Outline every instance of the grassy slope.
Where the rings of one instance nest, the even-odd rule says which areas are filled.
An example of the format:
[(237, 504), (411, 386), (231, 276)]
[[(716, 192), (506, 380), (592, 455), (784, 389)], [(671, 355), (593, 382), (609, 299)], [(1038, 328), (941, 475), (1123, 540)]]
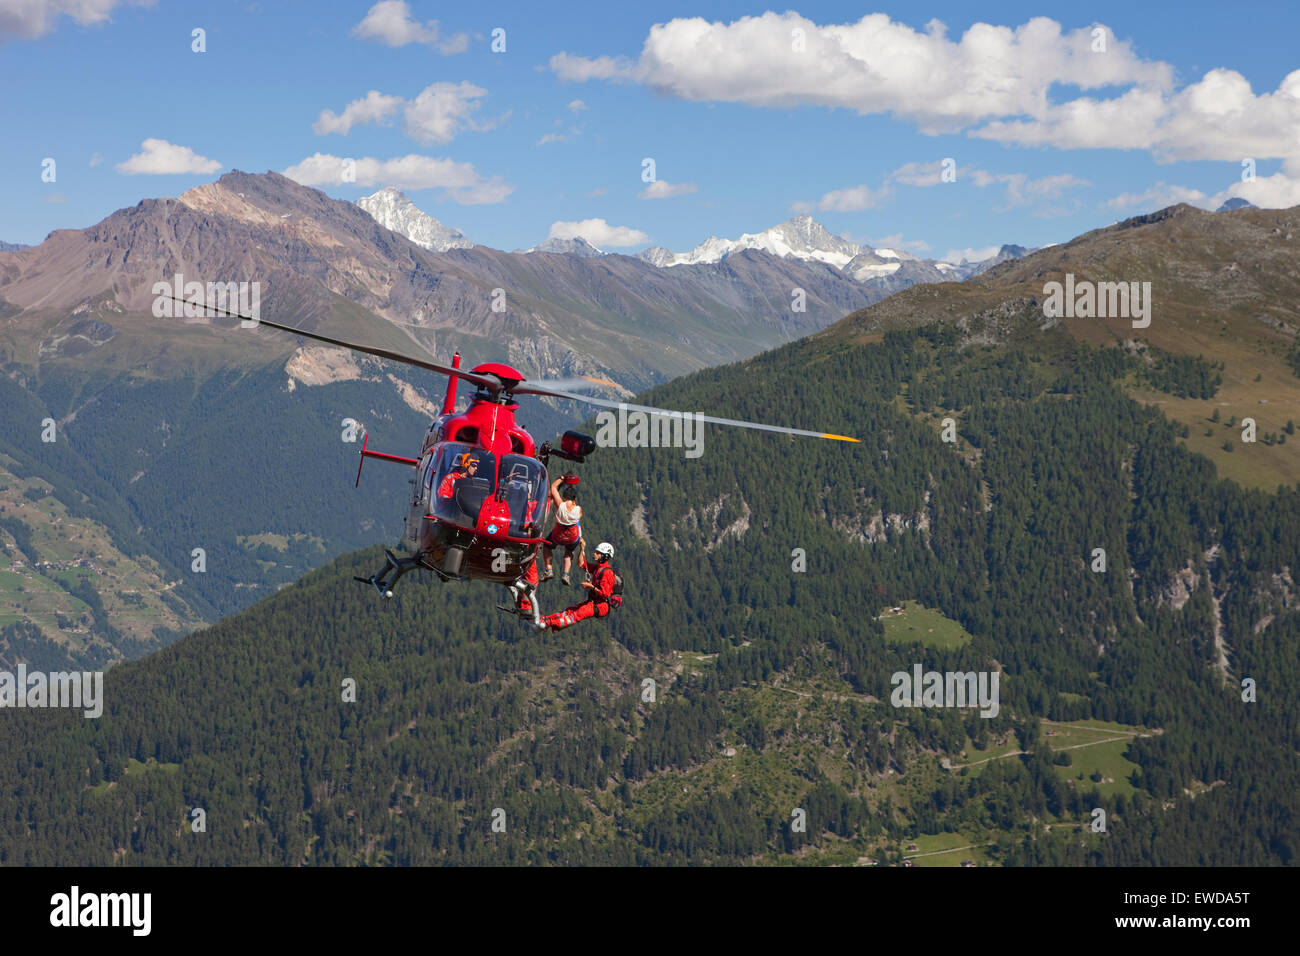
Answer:
[[(972, 281), (913, 287), (847, 318), (814, 337), (865, 342), (878, 338), (879, 331), (939, 319), (952, 322), (1015, 301), (1043, 302), (1045, 284), (1073, 273), (1077, 281), (1150, 281), (1153, 304), (1149, 328), (1136, 329), (1124, 318), (1062, 318), (1058, 324), (1074, 338), (1098, 346), (1114, 346), (1126, 341), (1145, 342), (1175, 354), (1198, 355), (1226, 365), (1219, 393), (1209, 400), (1180, 399), (1130, 383), (1129, 394), (1141, 401), (1158, 405), (1169, 418), (1189, 426), (1188, 448), (1212, 460), (1222, 476), (1269, 492), (1300, 477), (1300, 440), (1291, 437), (1285, 445), (1242, 444), (1240, 430), (1215, 425), (1213, 436), (1204, 436), (1211, 412), (1217, 407), (1222, 421), (1253, 416), (1260, 432), (1280, 432), (1289, 418), (1300, 422), (1300, 380), (1286, 363), (1300, 328), (1300, 270), (1297, 260), (1300, 219), (1296, 210), (1244, 210), (1214, 215), (1182, 206), (1145, 218), (1161, 220), (1134, 225), (1134, 220), (1093, 232), (998, 267)], [(1223, 450), (1224, 439), (1233, 439), (1234, 452)]]
[[(11, 535), (0, 529), (0, 548), (4, 549), (4, 570), (0, 572), (0, 626), (22, 620), (33, 622), (47, 639), (75, 654), (83, 652), (91, 638), (87, 605), (62, 587), (77, 577), (88, 579), (98, 592), (113, 626), (133, 639), (151, 647), (161, 646), (154, 629), (185, 633), (205, 623), (200, 615), (174, 594), (166, 601), (160, 596), (173, 590), (162, 569), (145, 554), (132, 559), (113, 545), (112, 536), (103, 525), (88, 518), (71, 515), (64, 504), (48, 494), (34, 501), (23, 492), (48, 491), (49, 485), (38, 478), (19, 479), (3, 467), (12, 460), (0, 454), (0, 516), (16, 519), (28, 527), (38, 557), (54, 566), (34, 569)], [(59, 628), (57, 615), (75, 623), (69, 628)]]

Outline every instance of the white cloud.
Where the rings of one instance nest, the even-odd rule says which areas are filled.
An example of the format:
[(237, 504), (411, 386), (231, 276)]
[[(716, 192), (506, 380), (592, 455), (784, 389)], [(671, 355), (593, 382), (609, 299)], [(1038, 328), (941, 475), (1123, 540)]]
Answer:
[(405, 130), (410, 137), (421, 143), (448, 143), (463, 127), (481, 131), (491, 129), (505, 117), (476, 122), (471, 115), (478, 110), (481, 98), (487, 95), (487, 91), (467, 81), (463, 81), (458, 84), (439, 82), (426, 87), (415, 99), (407, 103), (405, 111)]
[(463, 53), (468, 48), (469, 38), (466, 33), (458, 33), (443, 39), (437, 20), (422, 24), (412, 18), (409, 6), (404, 0), (382, 0), (370, 8), (363, 20), (354, 28), (353, 33), (361, 38), (381, 42), (391, 47), (400, 47), (413, 43), (426, 45), (443, 54)]
[(344, 181), (345, 158), (317, 153), (284, 171), (285, 176), (307, 186), (318, 186), (352, 184), (362, 186), (392, 186), (404, 190), (437, 189), (444, 191), (443, 197), (464, 205), (488, 204), (502, 202), (515, 188), (497, 177), (483, 178), (471, 164), (413, 154), (389, 160), (380, 160), (368, 157), (355, 160), (355, 180)]
[(163, 139), (149, 138), (142, 141), (142, 151), (115, 166), (119, 172), (130, 175), (147, 174), (208, 174), (222, 169), (223, 163), (200, 156), (187, 147), (175, 145)]
[(1005, 181), (1007, 201), (1010, 206), (1028, 205), (1041, 200), (1060, 198), (1066, 190), (1090, 186), (1092, 182), (1070, 174), (1055, 174), (1033, 179), (1024, 174), (1011, 174)]
[(555, 133), (547, 133), (538, 140), (535, 144), (537, 146), (547, 145), (547, 144), (566, 141), (567, 137), (561, 134)]
[(596, 198), (605, 194), (608, 193), (608, 189), (604, 187), (598, 187), (585, 194), (587, 198)]
[[(13, 38), (33, 39), (46, 35), (55, 29), (58, 18), (63, 15), (69, 16), (82, 26), (99, 24), (108, 20), (115, 7), (121, 5), (124, 0), (9, 0), (0, 4), (0, 42)], [(131, 6), (152, 6), (155, 0), (126, 0)]]
[(924, 240), (906, 240), (900, 232), (884, 237), (868, 239), (866, 243), (874, 248), (901, 249), (922, 253), (929, 251), (931, 247), (929, 243)]
[(94, 167), (102, 163), (103, 159), (102, 154), (96, 151), (89, 160), (89, 166)]
[(1029, 120), (997, 121), (972, 132), (975, 136), (1017, 145), (1049, 145), (1064, 149), (1080, 148), (1149, 149), (1159, 163), (1183, 160), (1222, 160), (1238, 162), (1243, 158), (1300, 157), (1300, 69), (1285, 77), (1275, 92), (1256, 96), (1245, 78), (1234, 70), (1217, 69), (1207, 72), (1201, 80), (1173, 94), (1146, 87), (1136, 87), (1111, 100), (1082, 98), (1045, 108)]
[[(1158, 161), (1300, 157), (1300, 69), (1286, 76), (1275, 91), (1256, 95), (1240, 72), (1222, 68), (1209, 70), (1199, 81), (1176, 89), (1172, 64), (1141, 58), (1107, 28), (1105, 52), (1093, 52), (1092, 26), (1066, 31), (1054, 20), (1038, 16), (1015, 28), (976, 22), (957, 40), (948, 39), (943, 22), (931, 20), (922, 33), (883, 14), (867, 15), (856, 23), (819, 25), (797, 14), (769, 12), (724, 23), (684, 17), (651, 27), (638, 58), (584, 57), (562, 52), (551, 58), (550, 67), (562, 80), (642, 83), (661, 94), (693, 101), (742, 103), (764, 107), (830, 106), (868, 114), (890, 113), (908, 119), (927, 135), (968, 130), (973, 136), (1022, 145), (1149, 150)], [(1054, 104), (1049, 97), (1054, 87), (1096, 91), (1114, 87), (1122, 92), (1104, 100), (1088, 94)], [(804, 50), (791, 43), (793, 29), (804, 30)]]
[(892, 193), (888, 186), (875, 191), (864, 184), (826, 192), (817, 202), (792, 202), (792, 209), (797, 212), (808, 213), (815, 211), (837, 211), (841, 212), (860, 211), (876, 207), (885, 201)]
[(1121, 211), (1133, 209), (1138, 211), (1159, 209), (1182, 202), (1197, 205), (1207, 205), (1208, 197), (1199, 190), (1159, 182), (1154, 186), (1140, 193), (1125, 193), (1109, 199), (1106, 204), (1109, 208)]
[(550, 66), (563, 80), (579, 82), (594, 79), (609, 79), (617, 81), (633, 81), (637, 69), (625, 57), (600, 56), (593, 59), (577, 57), (562, 52), (553, 56), (550, 61)]
[[(885, 175), (883, 186), (877, 189), (862, 185), (829, 191), (815, 202), (794, 202), (791, 207), (797, 212), (808, 213), (816, 211), (856, 212), (879, 207), (893, 197), (895, 183), (924, 187), (939, 185), (944, 168), (942, 160), (928, 163), (909, 162)], [(1066, 190), (1091, 185), (1088, 181), (1070, 174), (1056, 174), (1034, 179), (1023, 173), (992, 173), (973, 167), (962, 167), (957, 170), (959, 181), (966, 180), (981, 188), (996, 184), (1005, 186), (1005, 204), (996, 208), (1000, 211), (1018, 207), (1038, 204), (1046, 200), (1061, 198)], [(1065, 215), (1076, 210), (1078, 203), (1077, 199), (1070, 206), (1040, 207), (1035, 215)]]
[(333, 133), (347, 134), (352, 126), (382, 121), (396, 112), (404, 102), (402, 97), (384, 95), (375, 90), (370, 90), (364, 98), (352, 101), (344, 109), (341, 115), (336, 114), (329, 110), (323, 110), (312, 128), (318, 136)]
[[(1092, 182), (1070, 174), (1055, 174), (1032, 179), (1027, 173), (993, 173), (977, 168), (972, 168), (959, 173), (959, 179), (963, 174), (978, 187), (983, 188), (992, 185), (1003, 185), (1005, 189), (1005, 204), (996, 208), (1000, 211), (1041, 203), (1046, 200), (1061, 198), (1067, 189), (1090, 186)], [(1056, 206), (1050, 213), (1054, 215), (1064, 215), (1074, 210)]]
[(423, 144), (448, 142), (464, 129), (488, 131), (509, 116), (509, 112), (494, 119), (477, 121), (474, 117), (487, 91), (467, 81), (458, 83), (442, 82), (431, 84), (410, 100), (382, 94), (372, 89), (365, 98), (351, 101), (339, 115), (324, 109), (312, 129), (318, 135), (336, 133), (347, 134), (353, 125), (380, 123), (402, 109), (404, 117), (404, 130), (409, 137)]
[(1290, 208), (1300, 204), (1300, 160), (1291, 160), (1286, 163), (1281, 171), (1266, 177), (1257, 177), (1251, 182), (1237, 182), (1224, 191), (1216, 194), (1207, 201), (1207, 207), (1216, 209), (1229, 198), (1243, 198), (1262, 208)]
[(886, 182), (897, 182), (907, 185), (922, 187), (927, 187), (941, 184), (944, 170), (943, 161), (937, 160), (929, 163), (910, 162), (889, 173), (886, 177)]
[[(724, 23), (684, 17), (651, 27), (637, 61), (605, 56), (590, 59), (561, 52), (550, 60), (551, 69), (562, 79), (576, 81), (596, 79), (643, 83), (661, 93), (688, 100), (737, 102), (772, 107), (811, 105), (842, 107), (864, 114), (891, 112), (910, 118), (926, 132), (952, 131), (985, 118), (1042, 114), (1054, 83), (1089, 89), (1136, 83), (1164, 90), (1172, 84), (1172, 67), (1139, 59), (1128, 44), (1110, 38), (1107, 54), (1093, 54), (1091, 27), (1064, 33), (1057, 22), (1041, 16), (1015, 28), (976, 23), (956, 42), (947, 38), (945, 25), (933, 19), (922, 33), (883, 14), (871, 14), (854, 23), (819, 25), (797, 14), (769, 12)], [(805, 47), (799, 51), (791, 41), (792, 29), (804, 31)]]
[(568, 109), (575, 112), (584, 111), (588, 109), (587, 105), (580, 99), (571, 100), (567, 105)]
[[(1040, 203), (1045, 200), (1061, 198), (1066, 190), (1092, 185), (1089, 181), (1070, 174), (1056, 174), (1033, 179), (1027, 173), (994, 173), (972, 166), (955, 167), (951, 168), (955, 176), (951, 182), (970, 182), (980, 188), (1001, 184), (1005, 189), (1005, 202), (998, 211)], [(930, 162), (910, 162), (890, 172), (885, 178), (886, 184), (898, 183), (918, 187), (929, 187), (945, 184), (943, 177), (945, 167), (943, 159)], [(1072, 211), (1063, 206), (1043, 207), (1036, 214), (1061, 215)]]
[(673, 184), (663, 180), (656, 180), (638, 194), (639, 198), (646, 199), (665, 199), (694, 193), (699, 190), (695, 183)]
[(581, 237), (599, 248), (610, 247), (623, 247), (643, 244), (650, 241), (650, 237), (642, 231), (630, 227), (612, 226), (601, 217), (579, 221), (556, 221), (551, 225), (548, 238), (570, 239)]
[(1160, 182), (1141, 193), (1124, 193), (1107, 201), (1107, 207), (1120, 211), (1131, 210), (1138, 212), (1163, 208), (1176, 203), (1183, 202), (1213, 211), (1230, 198), (1242, 198), (1261, 208), (1289, 208), (1300, 205), (1300, 160), (1288, 160), (1278, 172), (1270, 176), (1256, 177), (1249, 182), (1239, 181), (1212, 195), (1207, 195), (1198, 189)]
[(942, 261), (958, 264), (964, 259), (969, 262), (976, 262), (990, 258), (998, 253), (1000, 246), (994, 245), (988, 247), (978, 248), (951, 249), (942, 257)]

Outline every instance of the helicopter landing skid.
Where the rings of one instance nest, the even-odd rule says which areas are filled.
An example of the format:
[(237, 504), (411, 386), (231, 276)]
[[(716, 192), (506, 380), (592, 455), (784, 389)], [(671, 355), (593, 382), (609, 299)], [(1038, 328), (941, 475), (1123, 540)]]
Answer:
[[(390, 551), (385, 551), (386, 559), (386, 564), (380, 571), (368, 578), (354, 577), (355, 581), (372, 585), (382, 598), (389, 599), (393, 598), (393, 589), (398, 581), (407, 573), (422, 566), (419, 557), (396, 558)], [(394, 576), (389, 579), (390, 573)]]
[(540, 610), (536, 595), (536, 587), (521, 579), (512, 584), (505, 587), (517, 600), (524, 598), (528, 600), (530, 607), (529, 611), (520, 610), (518, 606), (496, 605), (500, 609), (529, 621), (535, 626), (540, 626)]
[(518, 617), (533, 626), (540, 627), (540, 614), (534, 602), (534, 609), (531, 611), (523, 611), (514, 606), (502, 604), (495, 605), (498, 609), (512, 616)]

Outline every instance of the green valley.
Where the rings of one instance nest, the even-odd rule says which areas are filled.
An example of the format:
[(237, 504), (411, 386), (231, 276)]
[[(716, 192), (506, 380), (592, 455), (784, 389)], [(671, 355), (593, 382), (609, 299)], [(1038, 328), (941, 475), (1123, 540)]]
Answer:
[[(407, 579), (390, 603), (350, 580), (379, 560), (377, 548), (343, 557), (243, 612), (107, 674), (105, 715), (94, 722), (50, 712), (12, 712), (0, 756), (22, 771), (0, 807), (38, 840), (0, 836), (0, 859), (33, 863), (56, 860), (73, 846), (90, 863), (771, 863), (1056, 864), (1289, 863), (1298, 847), (1294, 808), (1300, 761), (1291, 744), (1300, 680), (1293, 648), (1300, 631), (1288, 569), (1300, 564), (1300, 490), (1264, 494), (1226, 481), (1179, 443), (1180, 427), (1125, 394), (1123, 354), (1078, 344), (1024, 317), (997, 343), (976, 344), (952, 324), (889, 332), (872, 344), (805, 340), (737, 365), (699, 373), (647, 393), (646, 402), (728, 415), (800, 425), (811, 420), (863, 439), (852, 446), (709, 429), (700, 459), (673, 449), (602, 449), (582, 468), (585, 534), (615, 541), (629, 599), (617, 614), (541, 637), (495, 609), (496, 589)], [(942, 672), (995, 672), (1001, 677), (997, 717), (958, 707), (891, 707), (891, 674), (916, 667)], [(197, 835), (184, 825), (190, 808), (205, 808), (209, 830)], [(960, 419), (960, 444), (942, 441), (941, 417)], [(572, 593), (545, 584), (542, 601), (556, 607)], [(125, 772), (152, 759), (175, 773)], [(855, 400), (845, 404), (836, 381), (855, 382)], [(1261, 690), (1250, 701), (1239, 683), (1248, 676)], [(1106, 832), (1091, 831), (1096, 810), (1105, 812)], [(287, 537), (259, 540), (276, 555)]]

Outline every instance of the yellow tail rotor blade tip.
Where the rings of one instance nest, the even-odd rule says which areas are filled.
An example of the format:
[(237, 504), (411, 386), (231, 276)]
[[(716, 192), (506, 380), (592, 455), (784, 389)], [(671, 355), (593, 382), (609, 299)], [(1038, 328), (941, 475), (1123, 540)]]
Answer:
[(828, 433), (823, 433), (821, 437), (828, 439), (859, 443), (860, 443), (860, 440), (852, 437)]

